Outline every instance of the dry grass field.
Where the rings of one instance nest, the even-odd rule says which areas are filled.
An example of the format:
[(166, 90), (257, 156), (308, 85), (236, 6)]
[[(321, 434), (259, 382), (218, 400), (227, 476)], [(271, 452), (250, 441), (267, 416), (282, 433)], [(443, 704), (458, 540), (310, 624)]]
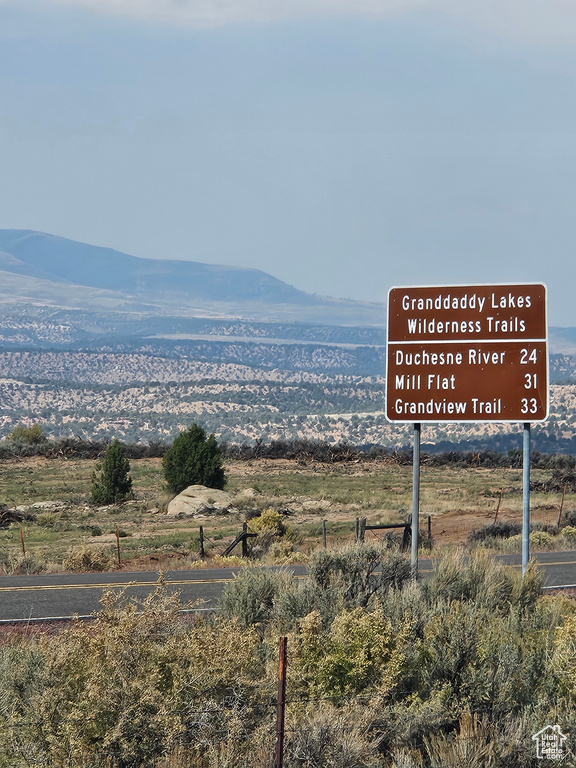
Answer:
[[(412, 467), (398, 465), (391, 460), (348, 462), (337, 464), (266, 459), (227, 463), (227, 490), (235, 500), (238, 511), (226, 515), (189, 518), (166, 517), (165, 510), (170, 497), (165, 491), (160, 459), (143, 459), (131, 461), (135, 498), (119, 506), (93, 507), (89, 502), (94, 461), (38, 458), (8, 460), (0, 464), (0, 501), (11, 507), (25, 508), (36, 517), (0, 530), (0, 553), (4, 569), (45, 567), (51, 570), (74, 569), (73, 553), (86, 551), (99, 554), (103, 567), (116, 568), (116, 527), (120, 535), (122, 569), (199, 567), (199, 529), (202, 524), (206, 540), (206, 564), (222, 564), (220, 556), (228, 543), (241, 531), (243, 522), (270, 508), (283, 512), (290, 535), (263, 555), (265, 562), (305, 561), (311, 551), (322, 544), (322, 520), (326, 521), (328, 544), (333, 546), (354, 539), (356, 517), (366, 517), (369, 524), (406, 523), (412, 506)], [(421, 474), (421, 528), (425, 530), (430, 515), (434, 552), (465, 542), (469, 533), (493, 522), (501, 493), (498, 521), (520, 523), (522, 509), (521, 472), (516, 469), (428, 467), (424, 463)], [(558, 520), (562, 494), (533, 493), (531, 498), (532, 522), (553, 526)], [(550, 471), (532, 470), (533, 481), (547, 480)], [(20, 528), (23, 532), (27, 558), (23, 566)], [(256, 490), (251, 499), (239, 496), (245, 489)], [(570, 493), (565, 499), (565, 509), (570, 509), (574, 502)], [(380, 532), (367, 532), (369, 539), (383, 536)]]

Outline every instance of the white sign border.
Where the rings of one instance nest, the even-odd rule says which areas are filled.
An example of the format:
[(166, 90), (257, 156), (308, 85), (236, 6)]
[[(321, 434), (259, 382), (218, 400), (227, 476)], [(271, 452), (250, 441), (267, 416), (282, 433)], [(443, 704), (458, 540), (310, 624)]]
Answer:
[[(550, 386), (548, 320), (548, 288), (546, 283), (542, 282), (530, 281), (526, 282), (492, 283), (433, 284), (429, 285), (391, 286), (388, 291), (386, 333), (386, 359), (384, 412), (386, 420), (391, 424), (411, 424), (415, 423), (432, 424), (455, 424), (484, 423), (488, 424), (507, 423), (514, 424), (527, 422), (534, 423), (544, 423), (550, 417)], [(546, 346), (546, 406), (545, 415), (539, 419), (530, 419), (528, 414), (526, 419), (444, 419), (436, 417), (429, 419), (420, 415), (407, 419), (390, 419), (388, 415), (388, 374), (390, 307), (390, 295), (393, 290), (402, 290), (470, 288), (508, 288), (522, 286), (535, 286), (544, 288), (545, 296), (544, 308), (545, 338), (539, 339), (479, 339), (474, 341), (490, 343), (503, 342), (544, 342)], [(462, 343), (466, 344), (468, 339), (445, 341), (424, 341), (420, 340), (410, 341), (396, 341), (391, 344), (407, 344)]]

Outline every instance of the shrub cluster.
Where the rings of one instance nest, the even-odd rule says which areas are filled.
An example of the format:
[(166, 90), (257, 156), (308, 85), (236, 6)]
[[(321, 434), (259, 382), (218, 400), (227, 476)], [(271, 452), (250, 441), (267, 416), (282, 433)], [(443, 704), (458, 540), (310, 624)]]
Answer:
[(549, 723), (558, 723), (566, 733), (576, 714), (576, 610), (568, 599), (542, 595), (542, 574), (531, 565), (525, 577), (481, 554), (465, 563), (460, 555), (442, 559), (427, 582), (412, 583), (408, 563), (398, 552), (358, 545), (337, 552), (319, 551), (312, 559), (308, 579), (297, 579), (287, 571), (246, 568), (226, 587), (217, 616), (183, 618), (177, 596), (168, 594), (162, 584), (140, 605), (122, 595), (106, 594), (102, 609), (91, 624), (78, 621), (59, 635), (5, 639), (0, 645), (0, 766), (41, 765), (57, 768), (80, 765), (96, 768), (269, 768), (274, 750), (275, 701), (278, 636), (288, 635), (285, 768), (457, 768), (529, 768), (537, 764), (532, 735)]
[[(219, 446), (223, 458), (242, 461), (251, 461), (259, 458), (300, 460), (305, 462), (336, 463), (360, 460), (387, 461), (401, 465), (410, 464), (412, 460), (411, 450), (392, 450), (379, 445), (354, 445), (344, 442), (333, 445), (320, 440), (297, 439), (289, 440), (273, 440), (267, 443), (260, 439), (251, 444), (238, 444), (221, 442)], [(64, 456), (72, 458), (94, 459), (102, 457), (110, 441), (106, 440), (95, 441), (78, 438), (60, 438), (54, 440), (47, 438), (39, 424), (29, 427), (19, 426), (0, 443), (0, 459), (16, 456), (45, 455), (49, 457)], [(449, 465), (458, 467), (479, 466), (490, 468), (521, 468), (523, 459), (521, 450), (513, 449), (503, 452), (492, 450), (452, 450), (435, 453), (424, 448), (421, 455), (421, 461), (435, 467)], [(576, 457), (565, 453), (558, 454), (533, 451), (531, 455), (531, 466), (536, 469), (550, 469), (555, 471), (551, 484), (542, 490), (561, 490), (564, 484), (573, 482), (576, 468)], [(160, 440), (153, 440), (146, 443), (122, 443), (127, 458), (131, 459), (163, 457), (170, 445)], [(541, 487), (534, 485), (534, 491)]]

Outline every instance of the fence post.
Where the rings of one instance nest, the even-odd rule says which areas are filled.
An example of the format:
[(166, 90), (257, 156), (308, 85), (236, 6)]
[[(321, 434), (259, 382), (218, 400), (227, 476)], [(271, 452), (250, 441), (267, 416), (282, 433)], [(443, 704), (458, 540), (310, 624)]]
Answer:
[(356, 517), (355, 522), (355, 541), (358, 542), (359, 538), (359, 519), (360, 518)]
[(323, 520), (322, 523), (323, 544), (323, 548), (326, 549), (327, 547), (327, 539), (326, 524), (326, 520)]
[(499, 510), (500, 508), (503, 495), (503, 488), (501, 488), (498, 502), (495, 514), (494, 520), (494, 524), (496, 524), (498, 518)]
[(561, 521), (562, 517), (565, 498), (566, 492), (566, 485), (564, 485), (563, 488), (562, 498), (560, 508), (557, 525), (557, 528), (560, 529)]
[(116, 524), (116, 531), (117, 553), (117, 557), (118, 565), (121, 566), (121, 560), (120, 543), (119, 526), (120, 525)]
[(411, 528), (409, 523), (404, 528), (401, 549), (402, 547), (402, 551), (406, 551), (410, 547), (411, 539)]
[(242, 552), (242, 557), (245, 558), (248, 556), (247, 537), (247, 524), (245, 521), (243, 524)]
[(367, 522), (365, 517), (364, 517), (360, 519), (359, 532), (359, 536), (360, 542), (364, 543), (365, 541), (366, 522)]
[(204, 559), (205, 555), (204, 544), (204, 537), (203, 526), (200, 526), (199, 529), (200, 545), (200, 549), (199, 554), (201, 559)]
[(24, 533), (22, 527), (20, 530), (21, 536), (21, 538), (22, 552), (24, 556), (26, 553), (25, 546)]
[(274, 768), (283, 768), (283, 752), (284, 734), (285, 712), (286, 675), (287, 669), (287, 637), (281, 636), (279, 642), (278, 689), (276, 715), (276, 733), (275, 756)]

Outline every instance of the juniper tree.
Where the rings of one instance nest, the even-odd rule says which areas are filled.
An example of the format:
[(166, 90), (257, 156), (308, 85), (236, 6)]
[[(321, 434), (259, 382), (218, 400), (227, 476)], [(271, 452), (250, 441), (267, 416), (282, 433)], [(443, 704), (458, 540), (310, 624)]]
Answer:
[(163, 457), (163, 467), (164, 475), (168, 489), (177, 495), (190, 485), (202, 485), (212, 488), (223, 489), (226, 481), (223, 466), (222, 454), (214, 435), (207, 437), (204, 428), (194, 423), (189, 429), (180, 433)]
[(125, 456), (124, 447), (115, 439), (107, 448), (102, 464), (98, 466), (99, 472), (94, 472), (92, 476), (92, 484), (91, 499), (94, 504), (112, 504), (125, 500), (132, 490), (132, 480), (130, 476), (130, 465), (128, 460)]

